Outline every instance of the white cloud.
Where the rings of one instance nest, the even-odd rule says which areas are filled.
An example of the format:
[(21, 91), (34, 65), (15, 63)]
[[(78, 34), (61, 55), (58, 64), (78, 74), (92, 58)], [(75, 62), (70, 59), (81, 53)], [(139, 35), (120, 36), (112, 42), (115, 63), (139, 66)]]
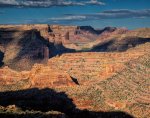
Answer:
[(67, 16), (63, 17), (49, 18), (49, 20), (61, 21), (60, 20), (62, 21), (63, 20), (82, 20), (86, 19), (86, 16), (82, 16), (78, 15), (80, 16)]
[(98, 0), (92, 0), (85, 2), (88, 4), (92, 4), (95, 5), (93, 4), (98, 5), (105, 5), (105, 3), (97, 1)]
[(99, 13), (87, 14), (79, 14), (81, 15), (75, 14), (65, 14), (65, 16), (63, 17), (50, 18), (49, 20), (62, 22), (66, 21), (64, 22), (68, 21), (70, 22), (71, 21), (78, 21), (93, 20), (108, 19), (114, 19), (129, 18), (145, 18), (150, 17), (150, 9), (138, 10), (133, 10), (123, 9), (120, 9), (116, 10), (112, 10), (104, 11)]
[(1, 6), (17, 6), (32, 7), (42, 7), (57, 6), (64, 6), (77, 5), (81, 5), (79, 6), (84, 5), (104, 5), (104, 3), (102, 2), (100, 2), (96, 0), (84, 1), (85, 0), (81, 1), (83, 0), (79, 1), (65, 0), (1, 0), (0, 3)]
[(100, 18), (134, 18), (137, 17), (135, 18), (146, 17), (150, 17), (150, 9), (139, 10), (135, 10), (123, 9), (118, 9), (114, 10), (111, 10), (105, 11), (95, 14), (92, 15)]
[(15, 5), (18, 5), (18, 2), (15, 0), (1, 0), (0, 3), (0, 4), (4, 4), (13, 5), (11, 4)]

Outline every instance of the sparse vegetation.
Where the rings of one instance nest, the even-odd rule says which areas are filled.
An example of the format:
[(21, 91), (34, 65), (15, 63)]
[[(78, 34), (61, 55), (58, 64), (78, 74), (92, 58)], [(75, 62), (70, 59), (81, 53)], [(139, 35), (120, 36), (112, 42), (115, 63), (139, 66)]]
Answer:
[[(0, 115), (15, 117), (15, 116), (22, 117), (42, 117), (64, 118), (69, 115), (70, 118), (73, 113), (74, 118), (79, 117), (85, 118), (85, 115), (91, 118), (94, 116), (99, 116), (103, 118), (113, 118), (114, 114), (105, 112), (108, 111), (121, 111), (126, 112), (138, 118), (148, 118), (149, 114), (150, 96), (149, 90), (150, 76), (150, 56), (149, 29), (140, 29), (133, 31), (126, 31), (119, 29), (114, 29), (114, 31), (104, 35), (97, 36), (99, 39), (88, 42), (89, 40), (84, 37), (83, 42), (87, 40), (86, 45), (75, 45), (79, 48), (85, 47), (84, 52), (80, 51), (78, 52), (68, 53), (67, 44), (63, 44), (60, 40), (56, 40), (52, 33), (55, 28), (58, 30), (64, 27), (55, 27), (50, 34), (47, 34), (47, 30), (39, 29), (39, 31), (31, 30), (32, 28), (27, 32), (25, 26), (18, 29), (23, 31), (16, 32), (12, 42), (10, 41), (6, 42), (0, 39), (1, 43), (13, 44), (23, 39), (19, 44), (24, 46), (28, 49), (32, 49), (32, 43), (36, 44), (38, 51), (30, 54), (30, 50), (22, 50), (22, 47), (15, 49), (17, 50), (14, 54), (8, 55), (10, 51), (8, 50), (11, 45), (7, 45), (6, 53), (3, 51), (7, 57), (4, 56), (4, 66), (0, 70)], [(37, 58), (43, 56), (40, 52), (41, 46), (52, 46), (52, 50), (48, 49), (51, 53), (55, 53), (60, 55), (49, 59), (46, 64), (38, 64), (36, 63), (42, 63), (39, 59), (34, 63), (34, 59), (28, 58), (33, 56)], [(56, 46), (45, 40), (44, 37), (49, 36), (57, 41), (52, 43), (58, 46)], [(17, 55), (21, 48), (21, 58), (10, 58)], [(33, 69), (26, 71), (20, 71), (28, 66)], [(114, 115), (118, 118), (123, 118), (118, 112)], [(14, 71), (11, 67), (16, 68), (16, 63), (18, 71)], [(39, 88), (36, 92), (31, 90), (35, 88)], [(49, 89), (55, 91), (52, 95)], [(56, 95), (57, 97), (62, 99), (54, 99)], [(13, 32), (7, 31), (9, 35)], [(22, 37), (17, 38), (20, 33)], [(47, 58), (47, 51), (44, 53)], [(37, 34), (38, 42), (35, 38)], [(2, 59), (0, 57), (0, 63), (2, 63)], [(30, 37), (26, 34), (31, 33)], [(31, 42), (26, 45), (27, 41)], [(47, 90), (42, 90), (47, 87)], [(31, 41), (31, 37), (34, 39)], [(10, 67), (6, 67), (8, 64)], [(54, 49), (57, 48), (61, 50)], [(28, 52), (26, 56), (26, 51)], [(44, 28), (48, 26), (44, 26)], [(1, 46), (0, 50), (2, 50)]]

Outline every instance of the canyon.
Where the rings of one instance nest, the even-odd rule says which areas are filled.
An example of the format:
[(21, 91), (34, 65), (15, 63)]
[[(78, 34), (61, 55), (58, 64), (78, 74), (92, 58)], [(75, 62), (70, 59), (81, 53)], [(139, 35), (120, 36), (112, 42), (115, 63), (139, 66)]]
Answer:
[(13, 117), (13, 114), (17, 114), (20, 118), (24, 113), (28, 117), (32, 116), (36, 117), (36, 112), (42, 117), (61, 117), (65, 118), (69, 117), (74, 118), (79, 117), (112, 118), (115, 116), (118, 118), (129, 118), (133, 117), (140, 118), (146, 118), (150, 117), (150, 91), (150, 73), (150, 28), (143, 28), (131, 30), (124, 28), (107, 27), (102, 29), (95, 29), (90, 26), (67, 26), (39, 24), (35, 25), (0, 25), (0, 113), (1, 111), (3, 116), (9, 113), (8, 117)]

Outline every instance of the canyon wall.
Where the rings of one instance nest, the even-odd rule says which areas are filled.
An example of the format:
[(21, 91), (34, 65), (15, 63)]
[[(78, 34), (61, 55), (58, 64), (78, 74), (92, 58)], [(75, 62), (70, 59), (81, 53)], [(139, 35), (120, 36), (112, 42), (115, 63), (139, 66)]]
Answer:
[(51, 58), (57, 55), (60, 55), (64, 53), (83, 52), (106, 52), (121, 51), (125, 51), (130, 48), (134, 47), (137, 45), (145, 43), (150, 41), (150, 37), (148, 33), (150, 29), (140, 29), (133, 31), (127, 31), (129, 30), (123, 28), (119, 28), (107, 27), (103, 29), (97, 29), (97, 30), (89, 26), (70, 26), (50, 25), (0, 25), (0, 56), (1, 54), (0, 62), (0, 66), (4, 65), (16, 70), (20, 71), (23, 70), (30, 70), (35, 63), (39, 63), (46, 64), (49, 58)]

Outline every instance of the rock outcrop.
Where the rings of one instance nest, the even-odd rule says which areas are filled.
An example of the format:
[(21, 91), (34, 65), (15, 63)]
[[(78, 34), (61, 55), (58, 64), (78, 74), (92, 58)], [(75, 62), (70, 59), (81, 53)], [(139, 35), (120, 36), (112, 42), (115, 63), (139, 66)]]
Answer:
[[(47, 60), (52, 57), (66, 53), (80, 51), (105, 51), (103, 52), (110, 51), (124, 51), (139, 44), (145, 43), (150, 41), (148, 31), (149, 33), (149, 29), (140, 29), (133, 31), (129, 31), (126, 29), (120, 29), (111, 27), (107, 27), (103, 29), (99, 30), (93, 29), (92, 27), (88, 26), (70, 26), (48, 25), (1, 25), (0, 28), (0, 48), (1, 54), (0, 63), (1, 67), (3, 64), (10, 67), (11, 68), (19, 71), (24, 70), (30, 70), (35, 63), (47, 63)], [(27, 66), (25, 66), (21, 65), (23, 64)]]
[(58, 69), (55, 69), (50, 66), (45, 66), (41, 64), (35, 64), (31, 70), (32, 71), (24, 71), (18, 72), (11, 69), (7, 67), (0, 69), (0, 86), (1, 84), (0, 90), (17, 90), (23, 88), (21, 89), (34, 88), (34, 87), (41, 88), (45, 88), (50, 87), (48, 88), (56, 87), (57, 85), (58, 89), (60, 87), (71, 86), (75, 86), (76, 84), (73, 80), (68, 73), (65, 72)]
[[(114, 28), (109, 27), (97, 30), (89, 26), (69, 26), (47, 25), (20, 25), (16, 26), (8, 25), (0, 25), (0, 105), (0, 111), (6, 116), (7, 113), (11, 113), (10, 116), (18, 115), (31, 116), (44, 116), (44, 114), (49, 114), (52, 116), (53, 111), (49, 112), (48, 110), (56, 110), (60, 116), (65, 117), (68, 115), (71, 117), (108, 117), (127, 117), (131, 118), (130, 115), (122, 114), (117, 112), (113, 113), (108, 113), (105, 111), (124, 111), (138, 118), (149, 118), (149, 109), (150, 99), (149, 88), (150, 46), (150, 29), (146, 28), (130, 31), (126, 29)], [(66, 101), (67, 98), (70, 101)], [(31, 114), (32, 111), (35, 114)]]

